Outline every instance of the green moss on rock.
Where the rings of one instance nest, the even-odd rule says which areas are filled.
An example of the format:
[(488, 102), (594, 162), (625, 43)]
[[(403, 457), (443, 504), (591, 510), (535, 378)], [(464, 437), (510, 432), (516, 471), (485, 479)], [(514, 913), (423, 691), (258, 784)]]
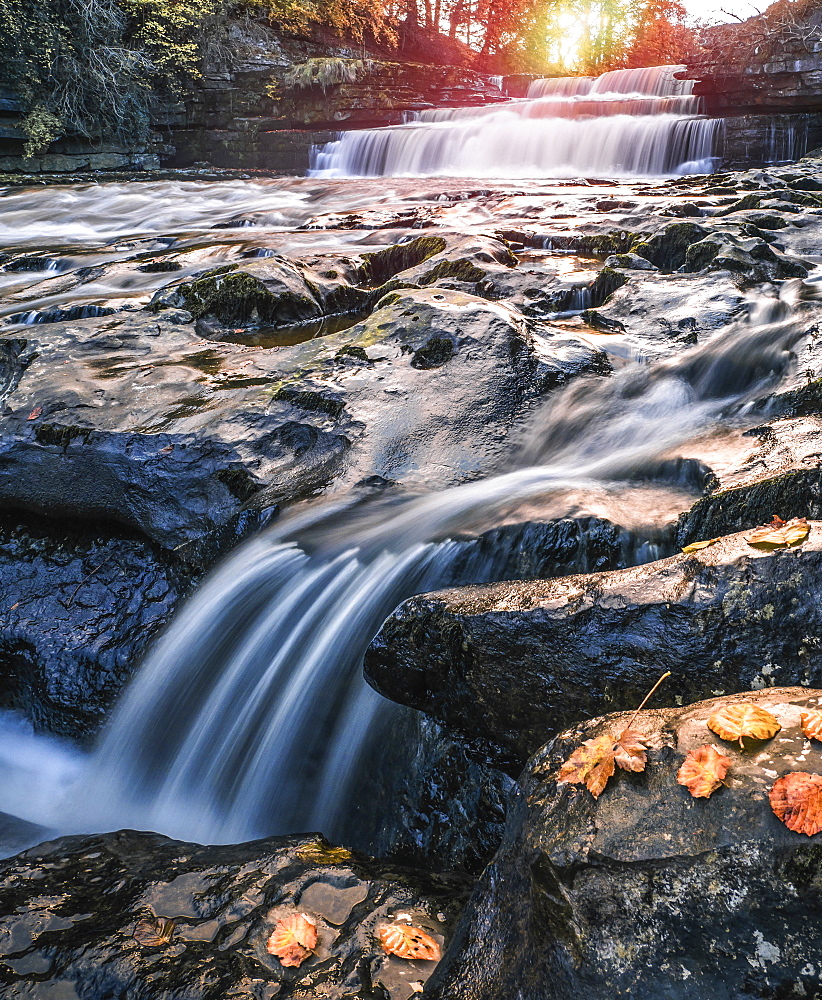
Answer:
[(406, 243), (393, 245), (376, 252), (364, 255), (364, 261), (360, 269), (360, 280), (372, 284), (381, 284), (403, 271), (421, 264), (445, 250), (447, 245), (444, 238), (436, 236), (422, 236)]

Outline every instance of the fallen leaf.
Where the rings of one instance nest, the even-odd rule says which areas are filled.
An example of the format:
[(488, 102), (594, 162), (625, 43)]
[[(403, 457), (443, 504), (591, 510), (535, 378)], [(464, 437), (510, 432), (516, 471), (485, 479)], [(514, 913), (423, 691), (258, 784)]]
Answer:
[(647, 761), (647, 737), (640, 733), (626, 730), (614, 743), (614, 758), (616, 763), (621, 769), (636, 772), (644, 771)]
[(756, 529), (745, 539), (749, 545), (756, 548), (767, 550), (771, 550), (793, 546), (800, 544), (808, 537), (810, 527), (806, 518), (795, 518), (786, 522), (774, 514), (772, 522)]
[(26, 420), (31, 421), (37, 419), (42, 413), (42, 407), (38, 406), (33, 409), (28, 416)]
[(774, 715), (765, 709), (750, 703), (738, 703), (716, 710), (707, 721), (707, 726), (722, 739), (731, 742), (737, 741), (744, 750), (744, 737), (759, 740), (771, 739), (782, 727)]
[(703, 797), (708, 798), (721, 785), (731, 763), (730, 758), (719, 750), (712, 744), (706, 744), (688, 753), (677, 774), (677, 782), (686, 787), (694, 798)]
[(279, 920), (267, 941), (266, 947), (268, 952), (278, 958), (283, 967), (298, 967), (312, 954), (317, 942), (316, 922), (303, 913), (294, 913)]
[(420, 981), (409, 983), (412, 993), (422, 993), (424, 989), (424, 984)]
[(175, 450), (173, 445), (168, 445), (159, 450), (159, 455), (166, 455), (171, 453)]
[(806, 738), (822, 741), (822, 711), (818, 709), (802, 712), (800, 719), (802, 731)]
[(412, 960), (420, 959), (430, 961), (438, 961), (441, 957), (441, 950), (439, 945), (435, 940), (422, 930), (407, 924), (394, 923), (378, 928), (377, 936), (383, 949), (386, 953), (403, 959)]
[(719, 541), (719, 537), (712, 539), (694, 542), (682, 548), (682, 552), (685, 554), (690, 554), (713, 545)]
[(633, 731), (626, 731), (618, 738), (606, 733), (595, 739), (584, 741), (563, 764), (558, 775), (558, 781), (576, 784), (584, 783), (593, 796), (597, 799), (605, 788), (617, 765), (622, 769), (637, 772), (644, 771), (647, 762), (646, 751), (647, 737)]
[(147, 918), (138, 922), (133, 932), (133, 937), (142, 947), (159, 947), (169, 942), (173, 935), (175, 927), (175, 921), (161, 918)]
[(769, 793), (770, 804), (776, 816), (791, 830), (811, 836), (822, 831), (822, 775), (803, 772), (791, 772), (777, 779)]

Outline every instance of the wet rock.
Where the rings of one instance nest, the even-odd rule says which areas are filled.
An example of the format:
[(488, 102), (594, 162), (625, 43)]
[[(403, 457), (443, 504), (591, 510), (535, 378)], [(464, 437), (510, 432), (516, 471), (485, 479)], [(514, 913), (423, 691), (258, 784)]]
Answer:
[(683, 546), (695, 541), (768, 523), (775, 514), (787, 520), (793, 517), (822, 517), (822, 470), (819, 465), (818, 445), (822, 422), (819, 408), (815, 405), (816, 383), (812, 383), (772, 397), (762, 405), (765, 410), (778, 415), (780, 411), (796, 415), (773, 419), (744, 431), (727, 430), (717, 443), (723, 458), (723, 468), (716, 462), (710, 462), (715, 472), (711, 490), (680, 517), (677, 532), (678, 543)]
[(140, 537), (127, 538), (101, 527), (96, 530), (77, 525), (23, 521), (14, 515), (0, 515), (0, 707), (22, 711), (36, 728), (83, 740), (98, 730), (123, 685), (139, 665), (141, 654), (197, 577)]
[[(478, 748), (467, 745), (426, 715), (394, 705), (383, 714), (382, 732), (375, 736), (372, 760), (379, 761), (379, 794), (375, 795), (373, 779), (366, 793), (357, 797), (358, 807), (347, 817), (352, 836), (362, 838), (364, 829), (371, 835), (360, 845), (370, 853), (425, 870), (462, 871), (477, 877), (498, 849), (504, 831), (507, 803), (514, 779), (493, 766)], [(342, 838), (349, 842), (349, 834), (345, 830)]]
[(579, 719), (636, 705), (662, 672), (672, 671), (661, 698), (689, 702), (713, 693), (782, 684), (822, 682), (822, 616), (818, 591), (822, 554), (822, 524), (814, 522), (809, 540), (798, 550), (766, 553), (748, 547), (743, 535), (732, 535), (701, 551), (622, 570), (542, 581), (501, 583), (412, 597), (388, 619), (366, 654), (366, 677), (386, 697), (426, 712), (453, 730), (481, 742), (509, 772), (515, 775), (524, 760), (551, 734)]
[[(204, 1000), (213, 996), (267, 1000), (272, 997), (344, 996), (357, 1000), (407, 1000), (432, 972), (435, 962), (408, 962), (385, 955), (375, 937), (377, 927), (396, 918), (411, 920), (442, 943), (447, 941), (468, 889), (461, 877), (426, 874), (381, 863), (330, 845), (319, 837), (274, 838), (236, 846), (206, 847), (174, 841), (155, 835), (126, 831), (97, 837), (70, 837), (42, 845), (0, 864), (0, 883), (6, 916), (0, 922), (0, 989), (26, 1000), (57, 996), (88, 1000), (124, 995), (137, 1000)], [(297, 911), (316, 921), (318, 940), (315, 954), (298, 968), (284, 968), (265, 948), (276, 921)], [(134, 932), (142, 920), (166, 933), (168, 940), (152, 944), (139, 944)]]
[[(820, 835), (810, 838), (787, 829), (772, 813), (767, 794), (777, 776), (793, 771), (822, 772), (822, 744), (805, 741), (798, 724), (801, 709), (822, 701), (820, 690), (784, 688), (703, 702), (688, 708), (641, 712), (634, 727), (651, 738), (646, 771), (637, 775), (618, 772), (597, 801), (581, 786), (556, 783), (559, 766), (582, 741), (603, 732), (619, 732), (631, 716), (611, 716), (578, 725), (538, 751), (525, 769), (502, 848), (479, 882), (449, 950), (425, 992), (435, 1000), (509, 1000), (513, 997), (550, 997), (554, 1000), (612, 1000), (615, 996), (655, 1000), (775, 1000), (791, 996), (818, 996), (822, 990), (822, 926), (812, 917), (822, 904)], [(774, 740), (740, 749), (715, 737), (704, 723), (714, 709), (741, 701), (753, 701), (773, 712), (784, 727)], [(706, 743), (719, 744), (732, 761), (726, 784), (709, 799), (695, 800), (675, 779), (686, 752)]]
[(668, 225), (654, 235), (638, 242), (631, 248), (631, 252), (650, 261), (653, 265), (663, 271), (671, 272), (676, 270), (684, 264), (688, 247), (707, 236), (709, 231), (702, 226), (690, 222), (681, 222)]
[(655, 266), (647, 259), (634, 253), (627, 253), (609, 256), (605, 261), (606, 267), (650, 271), (656, 270)]

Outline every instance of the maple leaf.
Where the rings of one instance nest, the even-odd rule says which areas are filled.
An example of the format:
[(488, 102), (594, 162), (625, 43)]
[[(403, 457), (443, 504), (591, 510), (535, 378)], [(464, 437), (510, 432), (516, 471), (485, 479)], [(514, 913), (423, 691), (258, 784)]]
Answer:
[(803, 518), (795, 518), (786, 522), (774, 514), (772, 522), (756, 529), (745, 539), (749, 545), (756, 548), (767, 550), (771, 550), (793, 546), (800, 544), (808, 537), (810, 529), (807, 519)]
[(606, 733), (594, 739), (583, 742), (561, 766), (557, 779), (558, 783), (584, 783), (596, 799), (604, 790), (617, 765), (623, 770), (643, 772), (647, 763), (647, 737), (631, 728), (640, 711), (660, 685), (671, 673), (666, 671), (650, 690), (618, 738)]
[(771, 739), (782, 727), (774, 715), (765, 709), (750, 703), (739, 703), (726, 706), (715, 711), (707, 720), (707, 726), (722, 739), (730, 742), (739, 741), (740, 748), (744, 748), (743, 738), (762, 740)]
[(807, 739), (812, 739), (822, 741), (822, 710), (817, 709), (805, 711), (801, 713), (800, 720), (803, 733)]
[(409, 960), (420, 959), (430, 961), (438, 961), (441, 957), (441, 950), (439, 944), (430, 936), (420, 929), (408, 924), (394, 923), (378, 927), (377, 936), (382, 948), (387, 954)]
[(803, 772), (791, 772), (777, 779), (770, 791), (769, 798), (773, 813), (792, 831), (812, 836), (822, 830), (822, 775)]
[(719, 537), (707, 540), (695, 542), (685, 546), (681, 549), (684, 554), (690, 554), (713, 545), (719, 541)]
[(161, 918), (146, 918), (138, 922), (132, 934), (133, 938), (143, 947), (159, 947), (169, 942), (173, 935), (175, 927), (175, 921)]
[(598, 798), (606, 786), (615, 769), (614, 737), (609, 734), (605, 734), (594, 739), (584, 741), (563, 764), (556, 779), (561, 783), (579, 784), (584, 783), (594, 797)]
[(686, 787), (694, 798), (703, 797), (708, 798), (721, 785), (731, 763), (730, 758), (719, 750), (712, 744), (706, 744), (688, 753), (677, 774), (677, 782)]
[(267, 941), (266, 946), (268, 952), (278, 958), (282, 967), (299, 967), (313, 952), (317, 943), (316, 922), (306, 914), (294, 913), (279, 920)]

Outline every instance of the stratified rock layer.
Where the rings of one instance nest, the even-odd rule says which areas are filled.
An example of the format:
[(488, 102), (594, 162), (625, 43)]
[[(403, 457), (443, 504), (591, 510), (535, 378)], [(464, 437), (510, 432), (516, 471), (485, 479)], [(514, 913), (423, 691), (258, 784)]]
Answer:
[[(451, 947), (425, 994), (433, 1000), (639, 1000), (758, 1000), (821, 995), (822, 837), (792, 833), (774, 816), (767, 795), (777, 776), (792, 771), (822, 772), (822, 744), (806, 742), (799, 727), (802, 705), (819, 705), (821, 691), (792, 688), (712, 700), (685, 708), (642, 713), (633, 727), (650, 736), (647, 769), (639, 774), (618, 773), (597, 801), (582, 785), (556, 784), (559, 766), (582, 741), (604, 732), (619, 734), (631, 716), (609, 716), (567, 731), (533, 757), (524, 774), (502, 848), (478, 884)], [(722, 705), (751, 700), (775, 713), (783, 728), (769, 743), (752, 742), (744, 750), (715, 738), (705, 723), (711, 712)], [(675, 778), (687, 752), (707, 743), (717, 744), (732, 759), (725, 786), (708, 799), (695, 800)]]
[(427, 712), (455, 730), (483, 741), (513, 773), (550, 735), (582, 718), (635, 706), (663, 671), (672, 671), (661, 696), (667, 701), (691, 702), (712, 694), (780, 684), (822, 684), (820, 585), (822, 566), (822, 525), (814, 521), (809, 540), (798, 550), (767, 553), (750, 548), (742, 534), (732, 535), (703, 550), (620, 571), (568, 577), (546, 581), (502, 583), (425, 595), (408, 600), (388, 620), (366, 654), (366, 676), (387, 697)]
[[(154, 835), (128, 831), (89, 838), (71, 837), (43, 845), (0, 864), (0, 887), (4, 916), (0, 917), (0, 994), (26, 1000), (55, 997), (89, 1000), (126, 996), (133, 1000), (203, 1000), (207, 998), (348, 997), (352, 1000), (407, 1000), (414, 992), (411, 984), (425, 981), (435, 966), (433, 962), (405, 961), (385, 955), (375, 937), (377, 927), (398, 917), (415, 923), (444, 944), (465, 899), (467, 885), (459, 878), (421, 874), (356, 856), (317, 837), (280, 838), (227, 847), (201, 847)], [(298, 968), (283, 968), (265, 945), (278, 919), (302, 912), (317, 923), (318, 941), (315, 954)], [(150, 947), (141, 944), (132, 936), (140, 920), (175, 922), (169, 942)]]

